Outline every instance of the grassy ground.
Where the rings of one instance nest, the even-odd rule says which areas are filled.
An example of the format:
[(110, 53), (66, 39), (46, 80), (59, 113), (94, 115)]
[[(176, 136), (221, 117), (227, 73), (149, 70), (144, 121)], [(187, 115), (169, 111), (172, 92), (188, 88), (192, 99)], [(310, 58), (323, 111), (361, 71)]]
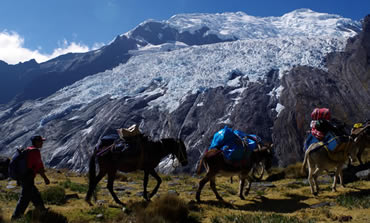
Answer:
[[(270, 184), (253, 186), (245, 201), (238, 198), (238, 183), (235, 176), (233, 185), (228, 177), (217, 177), (217, 189), (226, 202), (218, 202), (207, 184), (204, 188), (201, 197), (203, 202), (199, 204), (195, 202), (195, 193), (200, 177), (185, 175), (161, 175), (163, 181), (156, 197), (150, 202), (145, 202), (140, 194), (142, 190), (143, 172), (123, 174), (116, 180), (114, 186), (119, 197), (126, 205), (124, 209), (115, 204), (107, 190), (105, 178), (99, 185), (98, 200), (92, 208), (84, 201), (87, 185), (87, 177), (63, 170), (48, 170), (48, 175), (52, 183), (46, 187), (40, 177), (36, 177), (36, 184), (42, 193), (52, 216), (41, 216), (31, 210), (35, 209), (30, 205), (28, 209), (28, 216), (19, 222), (39, 221), (45, 222), (61, 222), (196, 222), (217, 223), (240, 222), (356, 222), (370, 222), (370, 181), (357, 181), (347, 184), (345, 188), (338, 186), (336, 193), (329, 190), (333, 179), (319, 176), (321, 192), (316, 198), (310, 192), (309, 186), (298, 170), (301, 165), (295, 164), (286, 169), (285, 178), (274, 181)], [(15, 185), (14, 181), (0, 181), (0, 222), (8, 222), (16, 204), (19, 188), (5, 188), (10, 185)], [(149, 190), (155, 186), (155, 178), (149, 178)], [(273, 169), (275, 176), (285, 169)], [(266, 175), (264, 179), (270, 179)]]

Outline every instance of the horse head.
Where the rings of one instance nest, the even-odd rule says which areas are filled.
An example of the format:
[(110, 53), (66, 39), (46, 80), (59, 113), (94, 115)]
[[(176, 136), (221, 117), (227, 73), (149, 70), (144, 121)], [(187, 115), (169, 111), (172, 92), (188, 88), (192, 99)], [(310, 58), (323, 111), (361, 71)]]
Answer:
[(273, 149), (273, 144), (271, 143), (264, 143), (266, 144), (258, 145), (258, 150), (253, 151), (256, 155), (256, 160), (254, 161), (260, 162), (264, 162), (264, 166), (266, 170), (269, 170), (272, 166), (273, 154), (272, 147)]
[(177, 146), (173, 154), (174, 154), (181, 164), (182, 166), (186, 166), (188, 163), (186, 148), (185, 144), (184, 143), (181, 139), (178, 139), (176, 140)]
[(173, 158), (176, 157), (183, 167), (184, 166), (188, 164), (186, 149), (186, 147), (183, 141), (180, 139), (167, 138), (165, 139), (161, 139), (162, 145), (164, 147), (168, 154), (172, 154)]

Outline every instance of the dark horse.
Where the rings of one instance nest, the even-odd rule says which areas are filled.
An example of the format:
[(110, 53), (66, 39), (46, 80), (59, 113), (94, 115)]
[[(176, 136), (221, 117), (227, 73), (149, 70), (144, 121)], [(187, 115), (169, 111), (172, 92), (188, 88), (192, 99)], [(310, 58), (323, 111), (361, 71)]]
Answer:
[(248, 187), (246, 191), (245, 195), (247, 195), (250, 189), (252, 180), (249, 175), (254, 166), (262, 161), (267, 171), (271, 167), (272, 159), (273, 155), (271, 149), (272, 145), (265, 145), (260, 149), (256, 150), (252, 152), (246, 165), (240, 167), (236, 167), (226, 162), (222, 152), (219, 150), (213, 149), (206, 152), (200, 161), (197, 172), (199, 175), (203, 164), (207, 170), (205, 177), (200, 180), (198, 189), (196, 193), (196, 200), (200, 203), (200, 197), (201, 191), (205, 184), (210, 180), (210, 186), (215, 195), (217, 199), (223, 201), (222, 197), (218, 193), (216, 187), (215, 179), (217, 175), (231, 176), (235, 175), (239, 175), (240, 182), (239, 189), (239, 197), (244, 200), (243, 190), (246, 178), (248, 181)]
[[(182, 140), (169, 138), (156, 141), (152, 141), (143, 135), (135, 136), (135, 147), (138, 152), (133, 154), (121, 153), (109, 153), (98, 157), (95, 150), (89, 162), (89, 189), (85, 199), (91, 206), (91, 197), (99, 181), (108, 173), (108, 180), (107, 187), (116, 203), (124, 205), (118, 198), (114, 192), (113, 185), (117, 170), (124, 172), (131, 172), (137, 170), (144, 170), (144, 193), (143, 195), (144, 199), (149, 200), (157, 191), (162, 181), (160, 177), (155, 170), (162, 158), (171, 154), (176, 157), (183, 167), (188, 164), (187, 157), (186, 148)], [(150, 174), (157, 180), (157, 184), (149, 196), (147, 194), (148, 175)], [(100, 171), (96, 177), (95, 162), (97, 161)]]

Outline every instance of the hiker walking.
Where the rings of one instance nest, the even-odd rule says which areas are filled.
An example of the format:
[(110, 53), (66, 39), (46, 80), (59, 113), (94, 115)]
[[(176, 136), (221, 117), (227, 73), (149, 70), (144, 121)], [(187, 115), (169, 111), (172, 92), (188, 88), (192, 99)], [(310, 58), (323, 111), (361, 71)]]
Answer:
[(38, 172), (43, 178), (46, 185), (48, 185), (50, 182), (48, 178), (45, 174), (44, 166), (41, 157), (40, 150), (43, 145), (44, 138), (38, 135), (31, 137), (32, 145), (25, 150), (27, 155), (26, 159), (27, 167), (26, 165), (27, 170), (26, 174), (19, 179), (18, 182), (22, 188), (21, 193), (14, 212), (11, 219), (14, 220), (18, 218), (22, 217), (30, 201), (31, 201), (37, 209), (42, 210), (46, 210), (40, 193), (33, 182)]

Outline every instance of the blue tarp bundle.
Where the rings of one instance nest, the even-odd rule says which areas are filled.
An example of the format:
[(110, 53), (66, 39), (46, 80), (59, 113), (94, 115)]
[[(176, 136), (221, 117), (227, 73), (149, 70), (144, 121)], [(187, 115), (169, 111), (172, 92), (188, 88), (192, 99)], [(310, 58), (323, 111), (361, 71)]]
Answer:
[[(254, 149), (257, 148), (257, 144), (261, 141), (259, 137), (255, 135), (250, 135), (238, 130), (234, 131), (230, 128), (226, 126), (214, 134), (213, 139), (211, 145), (209, 149), (217, 148), (222, 150), (224, 154), (225, 159), (233, 162), (238, 161), (245, 160)], [(248, 143), (248, 148), (246, 151), (241, 141), (242, 140)]]

